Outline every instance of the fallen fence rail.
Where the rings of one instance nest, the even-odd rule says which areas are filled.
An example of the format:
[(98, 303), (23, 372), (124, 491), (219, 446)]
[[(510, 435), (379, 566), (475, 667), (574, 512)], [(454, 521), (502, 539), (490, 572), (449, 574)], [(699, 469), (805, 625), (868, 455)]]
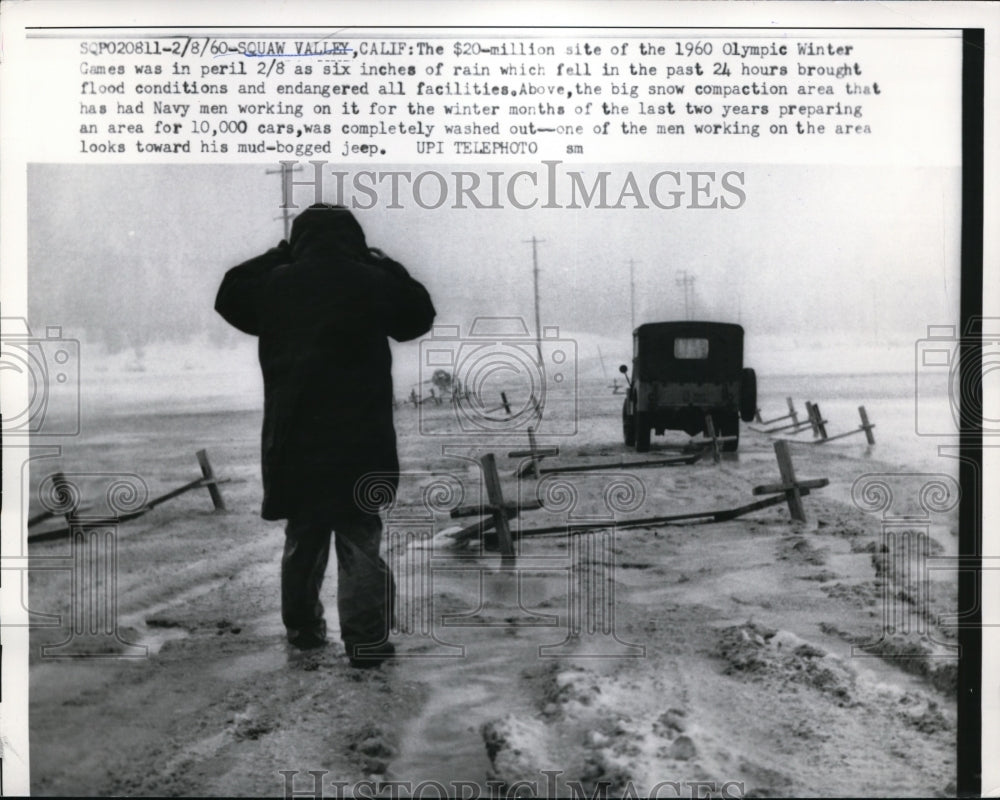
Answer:
[[(814, 490), (829, 485), (829, 480), (825, 478), (797, 480), (787, 440), (778, 440), (773, 443), (781, 479), (779, 483), (758, 486), (753, 488), (753, 495), (772, 495), (762, 499), (731, 508), (688, 512), (639, 518), (597, 521), (514, 529), (510, 528), (509, 521), (521, 511), (542, 509), (541, 503), (533, 501), (519, 505), (503, 502), (491, 453), (481, 459), (489, 497), (489, 505), (458, 507), (451, 512), (453, 517), (481, 515), (487, 517), (451, 534), (452, 540), (458, 545), (480, 537), (485, 547), (499, 543), (501, 552), (505, 557), (514, 556), (513, 540), (525, 537), (562, 534), (573, 535), (610, 528), (622, 529), (659, 526), (681, 523), (689, 524), (728, 521), (756, 511), (787, 503), (792, 521), (807, 522), (802, 500)], [(566, 470), (553, 469), (554, 472), (583, 470), (570, 468)], [(498, 530), (495, 536), (487, 536), (494, 527)], [(495, 480), (494, 490), (489, 489)]]
[(782, 440), (797, 444), (806, 444), (819, 445), (851, 436), (864, 432), (868, 444), (872, 446), (876, 443), (873, 432), (875, 424), (870, 421), (864, 406), (859, 406), (858, 410), (861, 422), (858, 428), (833, 435), (828, 435), (826, 428), (827, 420), (822, 419), (818, 404), (809, 404), (814, 430), (814, 442), (804, 442), (797, 440)]
[(692, 465), (703, 457), (705, 450), (700, 449), (690, 455), (678, 456), (660, 459), (649, 459), (630, 461), (621, 460), (617, 462), (603, 462), (595, 464), (579, 465), (568, 465), (548, 467), (539, 469), (541, 474), (550, 474), (598, 471), (614, 468), (629, 468), (636, 469), (669, 466)]
[[(203, 488), (207, 489), (215, 510), (224, 512), (226, 508), (219, 486), (232, 480), (218, 477), (215, 474), (205, 449), (201, 449), (195, 455), (202, 473), (201, 477), (150, 500), (134, 511), (109, 515), (109, 520), (116, 522), (123, 522), (142, 516), (161, 504), (193, 490)], [(69, 534), (78, 520), (80, 512), (94, 508), (94, 504), (83, 504), (76, 502), (64, 509), (47, 511), (38, 514), (28, 520), (28, 528), (33, 527), (41, 522), (62, 515), (66, 520), (66, 527), (41, 531), (26, 537), (29, 543), (52, 540), (62, 538)], [(60, 491), (59, 487), (66, 484), (66, 480), (61, 472), (53, 475), (56, 491)]]

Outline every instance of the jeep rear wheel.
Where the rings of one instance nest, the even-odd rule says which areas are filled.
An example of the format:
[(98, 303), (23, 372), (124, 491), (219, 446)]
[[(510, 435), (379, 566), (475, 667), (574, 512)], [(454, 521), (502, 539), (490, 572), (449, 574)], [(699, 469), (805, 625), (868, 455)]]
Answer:
[(625, 447), (635, 447), (635, 418), (630, 409), (630, 405), (627, 398), (623, 404), (622, 415), (623, 435)]
[(637, 452), (648, 452), (650, 448), (652, 428), (648, 413), (644, 412), (637, 412), (635, 416), (635, 447)]
[(740, 418), (738, 412), (732, 412), (721, 415), (721, 431), (720, 435), (724, 437), (736, 437), (731, 441), (722, 442), (722, 452), (734, 452), (738, 450), (740, 429)]
[(757, 408), (757, 388), (755, 371), (750, 368), (744, 368), (741, 373), (740, 396), (740, 415), (743, 421), (748, 423), (753, 421)]

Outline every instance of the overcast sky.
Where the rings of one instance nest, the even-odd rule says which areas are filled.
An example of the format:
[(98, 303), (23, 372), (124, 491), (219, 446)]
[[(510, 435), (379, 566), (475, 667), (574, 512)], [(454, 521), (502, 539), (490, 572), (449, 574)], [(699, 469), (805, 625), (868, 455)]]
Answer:
[[(635, 259), (637, 322), (684, 318), (684, 298), (676, 280), (681, 269), (694, 276), (693, 317), (742, 322), (749, 332), (782, 333), (801, 341), (834, 333), (875, 343), (922, 336), (927, 325), (952, 321), (958, 315), (960, 186), (958, 169), (812, 166), (646, 165), (610, 167), (609, 186), (618, 187), (630, 170), (643, 188), (656, 170), (741, 170), (746, 201), (739, 209), (432, 209), (420, 208), (405, 191), (402, 209), (377, 208), (356, 211), (370, 242), (403, 263), (432, 291), (440, 322), (468, 326), (477, 315), (522, 315), (533, 324), (531, 236), (538, 237), (542, 324), (627, 339), (630, 326), (628, 260)], [(33, 325), (63, 324), (76, 335), (93, 328), (139, 330), (147, 341), (187, 331), (223, 330), (224, 325), (212, 311), (215, 291), (225, 269), (275, 244), (282, 236), (279, 178), (265, 166), (81, 166), (33, 165), (29, 171), (29, 306)], [(422, 171), (425, 167), (379, 165), (374, 169)], [(312, 198), (300, 189), (295, 198), (304, 207)], [(334, 182), (329, 180), (325, 199), (333, 202)], [(584, 170), (590, 180), (599, 167)], [(538, 163), (524, 167), (541, 173)]]

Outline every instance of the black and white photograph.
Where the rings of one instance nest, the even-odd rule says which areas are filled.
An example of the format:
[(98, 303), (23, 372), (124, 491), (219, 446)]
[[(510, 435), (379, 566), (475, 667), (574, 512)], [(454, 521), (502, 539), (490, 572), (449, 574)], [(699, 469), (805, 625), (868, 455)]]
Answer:
[(979, 797), (1000, 785), (988, 755), (997, 709), (988, 634), (995, 610), (990, 446), (997, 432), (995, 175), (990, 175), (997, 13), (971, 3), (923, 14), (914, 3), (837, 15), (818, 4), (732, 8), (735, 22), (681, 3), (559, 4), (458, 11), (458, 4), (337, 6), (258, 4), (137, 4), (133, 18), (45, 3), (4, 8), (3, 111), (1, 170), (3, 521), (0, 633), (0, 794), (321, 797)]

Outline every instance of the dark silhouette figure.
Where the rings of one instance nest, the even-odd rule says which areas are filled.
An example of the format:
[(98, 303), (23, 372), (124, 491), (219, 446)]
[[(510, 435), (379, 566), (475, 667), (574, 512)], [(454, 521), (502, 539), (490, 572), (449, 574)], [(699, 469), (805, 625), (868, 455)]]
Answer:
[(259, 358), (264, 380), (264, 417), (262, 434), (263, 518), (287, 521), (282, 567), (282, 615), (290, 643), (304, 649), (325, 645), (326, 626), (319, 596), (334, 531), (338, 571), (338, 611), (342, 638), (353, 666), (376, 665), (393, 653), (388, 637), (396, 592), (391, 572), (379, 554), (383, 522), (371, 506), (358, 501), (359, 480), (376, 476), (387, 503), (398, 485), (399, 468), (392, 414), (391, 356), (387, 336), (403, 342), (429, 331), (436, 313), (427, 291), (399, 264), (367, 244), (361, 227), (348, 209), (318, 203), (295, 218), (289, 241), (228, 271), (218, 291), (215, 309), (234, 327), (259, 338)]

